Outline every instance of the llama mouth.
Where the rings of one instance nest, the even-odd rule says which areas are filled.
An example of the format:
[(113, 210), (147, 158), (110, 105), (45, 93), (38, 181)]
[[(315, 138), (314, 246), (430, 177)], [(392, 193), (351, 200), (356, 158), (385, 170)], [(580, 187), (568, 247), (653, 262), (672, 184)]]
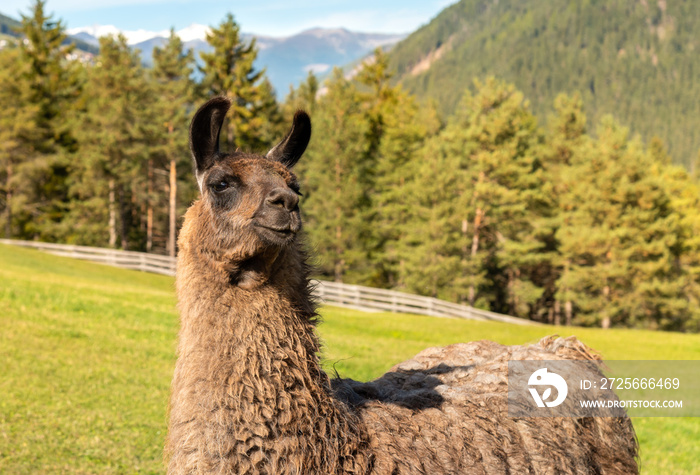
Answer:
[(283, 228), (279, 228), (267, 226), (259, 224), (255, 224), (256, 227), (264, 231), (262, 232), (266, 234), (270, 234), (276, 237), (281, 237), (287, 239), (296, 235), (297, 230), (295, 230), (289, 227)]

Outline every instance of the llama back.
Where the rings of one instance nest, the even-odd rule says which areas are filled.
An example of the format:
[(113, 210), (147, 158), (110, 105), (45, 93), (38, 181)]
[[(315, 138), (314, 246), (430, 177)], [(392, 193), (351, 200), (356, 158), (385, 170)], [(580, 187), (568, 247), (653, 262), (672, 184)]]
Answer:
[(358, 411), (375, 445), (383, 448), (374, 454), (374, 473), (534, 473), (621, 474), (637, 473), (637, 441), (630, 418), (588, 417), (513, 418), (508, 415), (508, 360), (566, 360), (599, 359), (590, 349), (573, 337), (568, 339), (547, 337), (535, 345), (505, 346), (488, 341), (457, 344), (439, 348), (428, 348), (411, 359), (397, 365), (379, 379), (368, 383), (340, 380), (334, 384), (338, 393)]

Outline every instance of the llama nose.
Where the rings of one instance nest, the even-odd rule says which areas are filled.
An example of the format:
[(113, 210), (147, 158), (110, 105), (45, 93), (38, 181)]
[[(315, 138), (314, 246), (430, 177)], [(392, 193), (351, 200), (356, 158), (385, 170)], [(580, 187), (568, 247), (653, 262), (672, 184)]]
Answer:
[(298, 196), (291, 191), (287, 189), (283, 188), (276, 188), (269, 193), (265, 201), (270, 205), (275, 206), (282, 206), (289, 211), (293, 211), (297, 207), (299, 199)]

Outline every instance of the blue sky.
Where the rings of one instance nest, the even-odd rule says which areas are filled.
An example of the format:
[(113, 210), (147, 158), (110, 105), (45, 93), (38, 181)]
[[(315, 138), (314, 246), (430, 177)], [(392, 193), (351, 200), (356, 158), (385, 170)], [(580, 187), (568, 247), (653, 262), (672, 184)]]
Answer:
[[(352, 1), (324, 0), (174, 0), (47, 0), (47, 10), (63, 20), (68, 28), (96, 25), (113, 25), (122, 30), (136, 30), (141, 29), (157, 31), (169, 29), (172, 25), (176, 30), (194, 24), (217, 25), (228, 11), (232, 13), (245, 32), (274, 36), (286, 36), (313, 27), (344, 27), (354, 31), (396, 33), (407, 33), (428, 22), (444, 8), (457, 0), (356, 0)], [(1, 0), (0, 12), (19, 19), (19, 12), (27, 13), (31, 0)]]

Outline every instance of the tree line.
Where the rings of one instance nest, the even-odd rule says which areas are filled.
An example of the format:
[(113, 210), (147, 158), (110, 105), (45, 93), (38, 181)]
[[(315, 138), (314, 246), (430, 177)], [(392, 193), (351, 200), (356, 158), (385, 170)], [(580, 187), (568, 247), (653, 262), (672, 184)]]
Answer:
[(509, 84), (491, 77), (467, 87), (454, 115), (442, 120), (433, 104), (420, 105), (416, 99), (392, 83), (387, 56), (378, 50), (354, 79), (348, 79), (338, 70), (325, 84), (323, 94), (317, 94), (318, 83), (311, 77), (288, 97), (287, 104), (312, 110), (314, 136), (306, 158), (299, 165), (303, 185), (305, 222), (321, 276), (325, 278), (428, 295), (533, 320), (557, 324), (695, 331), (699, 330), (700, 188), (697, 178), (672, 163), (661, 140), (653, 137), (648, 146), (608, 115), (596, 124), (588, 124), (580, 95), (559, 95), (545, 124), (540, 126), (522, 93)]
[(185, 51), (182, 42), (172, 31), (166, 45), (153, 51), (153, 69), (144, 69), (138, 51), (130, 50), (123, 36), (100, 38), (100, 54), (90, 61), (75, 61), (74, 46), (66, 43), (65, 26), (45, 13), (45, 1), (38, 0), (21, 22), (22, 39), (0, 50), (0, 164), (3, 235), (13, 237), (175, 254), (178, 218), (196, 196), (185, 132), (195, 105), (211, 95), (225, 94), (232, 98), (234, 105), (223, 139), (231, 147), (262, 149), (278, 135), (281, 119), (270, 82), (253, 65), (257, 52), (254, 41), (245, 45), (233, 16), (229, 14), (207, 38), (213, 52), (202, 55), (201, 81), (192, 80), (196, 65), (192, 51)]
[(262, 152), (280, 137), (293, 111), (301, 107), (311, 113), (314, 130), (310, 149), (297, 167), (304, 193), (302, 212), (319, 277), (428, 295), (538, 321), (560, 324), (693, 331), (700, 329), (700, 188), (697, 177), (672, 164), (660, 139), (653, 139), (648, 146), (609, 116), (590, 126), (580, 95), (557, 97), (547, 122), (539, 124), (522, 94), (511, 85), (490, 77), (467, 86), (454, 115), (442, 117), (433, 103), (424, 104), (394, 84), (387, 56), (379, 49), (351, 79), (338, 69), (322, 85), (312, 74), (279, 104), (263, 71), (255, 69), (256, 45), (242, 41), (236, 20), (229, 14), (208, 38), (213, 52), (202, 55), (201, 81), (193, 81), (194, 59), (174, 34), (154, 55), (154, 67), (147, 71), (122, 37), (100, 39), (100, 55), (88, 63), (65, 60), (72, 47), (63, 45), (63, 25), (46, 16), (43, 1), (39, 0), (21, 23), (25, 40), (0, 51), (0, 207), (3, 236), (176, 254), (176, 231), (185, 208), (197, 197), (186, 141), (187, 123), (195, 106), (214, 94), (226, 94), (235, 102), (222, 134), (222, 149), (242, 148)]

